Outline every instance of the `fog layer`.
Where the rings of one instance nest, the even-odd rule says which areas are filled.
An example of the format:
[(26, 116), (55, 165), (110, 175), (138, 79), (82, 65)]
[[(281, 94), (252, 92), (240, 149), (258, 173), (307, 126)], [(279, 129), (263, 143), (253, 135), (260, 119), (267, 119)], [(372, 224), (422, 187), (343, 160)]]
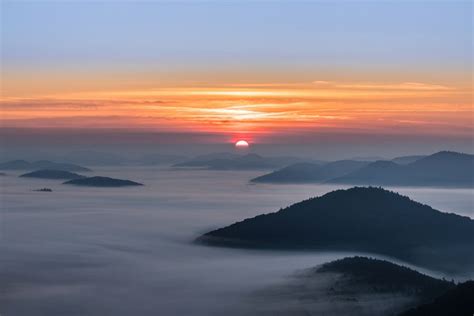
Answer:
[[(133, 180), (144, 183), (145, 187), (111, 188), (66, 187), (56, 180), (18, 178), (14, 171), (2, 177), (1, 212), (1, 241), (0, 300), (1, 312), (7, 315), (135, 315), (251, 315), (272, 312), (278, 299), (273, 300), (266, 295), (258, 297), (262, 290), (283, 284), (296, 272), (350, 254), (344, 253), (297, 253), (248, 251), (200, 246), (190, 243), (195, 237), (209, 230), (255, 215), (274, 211), (298, 201), (325, 193), (342, 186), (302, 185), (252, 185), (247, 182), (259, 172), (185, 171), (150, 168), (96, 168), (95, 174)], [(399, 192), (441, 210), (474, 217), (472, 190), (394, 188)], [(31, 190), (45, 187), (52, 188), (53, 192), (35, 192)]]

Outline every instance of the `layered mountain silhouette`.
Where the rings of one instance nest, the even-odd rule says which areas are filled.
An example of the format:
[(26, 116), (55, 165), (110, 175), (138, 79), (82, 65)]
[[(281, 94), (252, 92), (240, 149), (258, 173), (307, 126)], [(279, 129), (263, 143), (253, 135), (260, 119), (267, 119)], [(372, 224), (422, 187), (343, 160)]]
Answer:
[(12, 160), (4, 163), (0, 163), (0, 170), (35, 170), (46, 169), (67, 171), (76, 172), (81, 172), (92, 171), (89, 169), (75, 164), (65, 163), (59, 163), (46, 160), (41, 160), (33, 162), (29, 162), (24, 160)]
[(95, 177), (91, 177), (71, 180), (63, 183), (65, 184), (76, 185), (80, 186), (103, 187), (113, 187), (134, 186), (140, 186), (144, 184), (128, 180), (119, 179), (97, 176), (93, 176)]
[(211, 170), (248, 170), (271, 169), (277, 168), (297, 161), (301, 161), (301, 159), (293, 157), (265, 157), (252, 153), (244, 155), (243, 156), (230, 153), (218, 153), (200, 156), (199, 156), (191, 160), (173, 165), (175, 167), (189, 167), (206, 169)]
[(427, 156), (409, 156), (399, 157), (392, 160), (382, 160), (373, 162), (350, 160), (345, 160), (326, 163), (296, 163), (253, 179), (250, 182), (279, 183), (328, 183), (401, 186), (432, 186), (455, 187), (474, 187), (474, 155), (444, 151)]
[(380, 161), (374, 162), (360, 169), (343, 176), (327, 181), (331, 183), (343, 183), (373, 185), (389, 185), (412, 186), (443, 186), (470, 187), (474, 186), (474, 155), (453, 152), (443, 151), (414, 161), (405, 165), (401, 165), (391, 161)]
[(257, 216), (208, 233), (200, 237), (197, 241), (212, 245), (239, 247), (306, 250), (315, 249), (356, 251), (373, 252), (391, 256), (415, 263), (444, 270), (461, 270), (474, 267), (474, 220), (467, 217), (440, 212), (426, 205), (418, 203), (396, 193), (379, 188), (369, 187), (355, 187), (350, 189), (333, 191), (320, 197), (309, 199), (272, 213)]
[(322, 164), (310, 163), (296, 163), (265, 175), (252, 179), (251, 182), (272, 183), (288, 183), (321, 182), (350, 173), (368, 164), (368, 162), (351, 160), (342, 160), (320, 165)]
[(402, 156), (394, 158), (391, 161), (401, 165), (412, 163), (423, 158), (428, 157), (425, 155), (412, 155), (410, 156)]
[(38, 178), (45, 179), (80, 179), (85, 178), (85, 176), (75, 173), (67, 171), (59, 170), (43, 169), (20, 175), (20, 177)]
[(137, 163), (141, 165), (153, 166), (156, 165), (171, 165), (186, 160), (186, 156), (168, 154), (152, 153), (148, 153), (150, 154), (145, 154), (140, 157), (136, 160)]

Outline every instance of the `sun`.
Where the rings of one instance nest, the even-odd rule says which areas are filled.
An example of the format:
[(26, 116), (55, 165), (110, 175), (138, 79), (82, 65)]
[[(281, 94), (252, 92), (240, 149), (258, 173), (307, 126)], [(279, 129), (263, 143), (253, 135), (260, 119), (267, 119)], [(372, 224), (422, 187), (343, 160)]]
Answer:
[(235, 145), (236, 148), (247, 148), (249, 147), (249, 143), (246, 141), (244, 140), (240, 140), (236, 142)]

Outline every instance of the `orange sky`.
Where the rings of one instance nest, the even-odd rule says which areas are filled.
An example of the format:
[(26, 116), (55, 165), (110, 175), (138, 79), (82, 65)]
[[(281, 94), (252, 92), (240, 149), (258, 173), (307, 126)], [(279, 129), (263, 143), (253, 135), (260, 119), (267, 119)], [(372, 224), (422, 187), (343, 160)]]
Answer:
[(378, 135), (401, 135), (398, 139), (420, 138), (469, 140), (473, 137), (472, 77), (472, 2), (436, 1), (428, 5), (422, 1), (274, 1), (240, 2), (198, 1), (194, 3), (112, 1), (100, 2), (78, 1), (28, 2), (6, 1), (1, 10), (1, 103), (2, 127), (13, 129), (49, 129), (54, 136), (62, 129), (105, 129), (107, 133), (115, 129), (157, 133), (206, 134), (222, 141), (243, 138), (255, 143), (276, 142), (289, 135), (293, 142), (322, 135), (345, 135), (345, 140), (356, 134), (371, 139)]
[(51, 81), (38, 82), (34, 89), (20, 89), (29, 85), (26, 80), (15, 82), (13, 77), (6, 86), (1, 102), (4, 127), (55, 128), (124, 128), (162, 131), (207, 132), (228, 135), (232, 138), (244, 137), (257, 143), (262, 135), (285, 132), (325, 131), (397, 134), (417, 134), (467, 136), (473, 133), (472, 91), (468, 85), (402, 81), (361, 81), (351, 80), (337, 81), (318, 78), (305, 82), (249, 82), (241, 81), (217, 84), (198, 82), (182, 82), (180, 86), (172, 82), (154, 84), (146, 81), (136, 85), (128, 83), (123, 86), (107, 87), (106, 80), (101, 79), (94, 85), (88, 86), (78, 80), (74, 86), (69, 83), (65, 87), (79, 87), (77, 92), (57, 85), (56, 90), (52, 89)]

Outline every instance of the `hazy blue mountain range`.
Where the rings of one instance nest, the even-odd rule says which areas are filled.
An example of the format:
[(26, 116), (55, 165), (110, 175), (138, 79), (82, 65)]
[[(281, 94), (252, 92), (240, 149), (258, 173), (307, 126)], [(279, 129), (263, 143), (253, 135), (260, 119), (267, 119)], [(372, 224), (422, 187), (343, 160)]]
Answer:
[(426, 155), (412, 155), (410, 156), (402, 156), (394, 158), (391, 161), (396, 163), (399, 164), (403, 165), (411, 163), (421, 159), (427, 157)]
[(252, 179), (251, 182), (274, 183), (293, 183), (316, 182), (322, 182), (337, 177), (341, 176), (356, 170), (368, 164), (368, 162), (351, 160), (342, 160), (321, 165), (316, 163), (296, 163), (265, 175)]
[(302, 161), (302, 158), (290, 157), (264, 157), (257, 154), (251, 153), (244, 155), (238, 155), (230, 153), (218, 153), (200, 156), (199, 156), (187, 161), (173, 165), (176, 167), (189, 167), (206, 169), (211, 170), (247, 170), (270, 169), (277, 168), (295, 162)]
[(467, 267), (474, 268), (474, 220), (467, 217), (440, 212), (426, 205), (418, 203), (396, 193), (379, 188), (367, 187), (355, 187), (347, 190), (337, 190), (316, 198), (312, 198), (290, 206), (273, 213), (256, 216), (210, 232), (200, 237), (197, 241), (212, 245), (239, 247), (280, 249), (322, 249), (372, 252), (388, 255), (415, 263), (443, 270), (462, 270)]
[(167, 154), (153, 153), (148, 153), (150, 154), (145, 154), (136, 159), (136, 163), (142, 165), (169, 165), (178, 163), (186, 160), (187, 158), (186, 156), (178, 155)]
[(130, 159), (126, 158), (114, 153), (97, 151), (93, 150), (79, 150), (70, 152), (63, 156), (64, 160), (72, 163), (83, 164), (90, 166), (110, 166), (121, 165), (129, 163)]
[(81, 172), (92, 171), (89, 169), (75, 164), (67, 163), (59, 163), (46, 160), (41, 160), (33, 162), (29, 162), (24, 160), (12, 160), (4, 163), (0, 163), (0, 170), (31, 170), (48, 169), (68, 171), (75, 172)]
[(405, 165), (401, 165), (391, 161), (380, 161), (374, 162), (360, 169), (343, 176), (327, 181), (331, 183), (342, 183), (372, 185), (429, 186), (445, 186), (468, 187), (474, 186), (474, 155), (453, 152), (443, 151), (425, 157)]
[(41, 169), (43, 170), (39, 170), (20, 175), (20, 177), (38, 178), (47, 179), (78, 179), (85, 178), (85, 176), (75, 173), (67, 171), (59, 170), (45, 169)]
[(376, 185), (413, 186), (474, 187), (474, 155), (443, 151), (427, 156), (409, 156), (399, 157), (392, 160), (381, 160), (373, 162), (349, 160), (344, 160), (326, 163), (296, 163), (250, 180), (251, 182), (280, 183), (330, 183)]

